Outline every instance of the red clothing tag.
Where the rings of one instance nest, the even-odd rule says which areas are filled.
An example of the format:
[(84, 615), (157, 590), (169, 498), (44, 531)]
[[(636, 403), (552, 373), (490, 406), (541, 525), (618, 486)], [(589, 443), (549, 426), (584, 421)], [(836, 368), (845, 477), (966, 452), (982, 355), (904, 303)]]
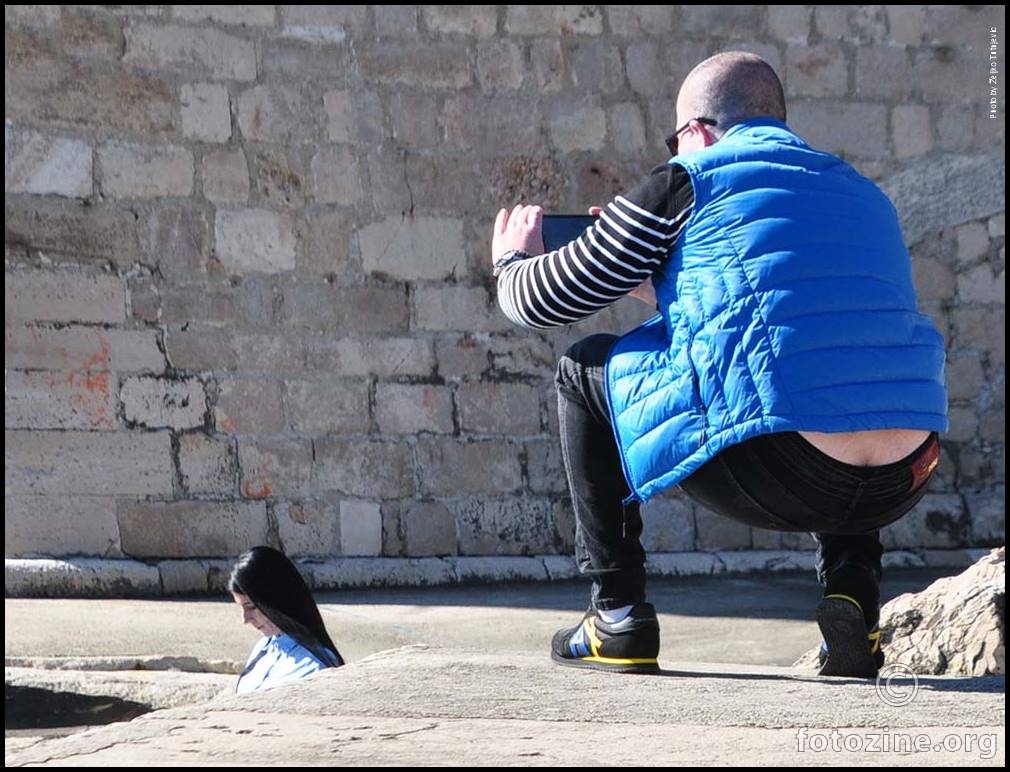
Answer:
[(938, 464), (939, 460), (940, 448), (938, 440), (935, 436), (923, 453), (912, 463), (912, 473), (913, 477), (910, 492), (917, 490), (920, 486), (926, 482), (933, 471)]

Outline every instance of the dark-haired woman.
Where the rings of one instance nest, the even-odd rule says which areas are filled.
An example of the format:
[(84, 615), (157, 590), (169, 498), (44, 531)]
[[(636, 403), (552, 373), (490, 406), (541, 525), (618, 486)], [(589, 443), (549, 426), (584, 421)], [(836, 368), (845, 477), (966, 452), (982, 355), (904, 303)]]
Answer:
[(242, 554), (231, 572), (229, 589), (235, 601), (242, 609), (243, 622), (252, 626), (264, 635), (254, 648), (236, 686), (237, 694), (266, 689), (301, 678), (324, 668), (341, 666), (345, 663), (326, 630), (317, 606), (304, 580), (295, 565), (282, 553), (270, 547), (258, 546)]

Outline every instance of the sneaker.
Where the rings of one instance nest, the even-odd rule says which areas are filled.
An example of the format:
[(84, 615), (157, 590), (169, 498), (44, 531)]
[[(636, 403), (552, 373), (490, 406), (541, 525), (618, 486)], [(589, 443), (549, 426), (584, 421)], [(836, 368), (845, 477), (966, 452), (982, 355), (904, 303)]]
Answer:
[(881, 647), (879, 626), (875, 626), (872, 631), (867, 631), (865, 618), (861, 607), (853, 598), (843, 595), (828, 595), (821, 600), (816, 609), (816, 618), (823, 637), (819, 660), (819, 675), (865, 678), (875, 678), (884, 663), (884, 656)]
[(552, 640), (552, 660), (563, 665), (626, 673), (658, 673), (659, 627), (654, 607), (648, 603), (641, 603), (634, 606), (626, 617), (618, 623), (609, 624), (599, 617), (593, 608), (588, 611), (579, 625), (557, 631)]

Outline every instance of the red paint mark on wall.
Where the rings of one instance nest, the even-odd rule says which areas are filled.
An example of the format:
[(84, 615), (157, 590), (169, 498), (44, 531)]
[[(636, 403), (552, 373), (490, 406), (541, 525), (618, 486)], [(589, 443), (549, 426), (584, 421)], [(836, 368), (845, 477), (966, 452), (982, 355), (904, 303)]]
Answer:
[(261, 500), (269, 497), (273, 490), (267, 481), (250, 480), (243, 483), (243, 495), (247, 498), (255, 500)]
[(70, 372), (48, 375), (45, 381), (47, 387), (54, 392), (57, 399), (63, 399), (62, 391), (66, 393), (66, 399), (75, 411), (84, 418), (88, 427), (96, 429), (115, 429), (115, 424), (110, 396), (110, 381), (108, 372)]
[(109, 370), (110, 356), (111, 347), (105, 335), (99, 332), (97, 334), (99, 350), (93, 354), (83, 363), (82, 370), (87, 371), (93, 370), (100, 371), (105, 371)]

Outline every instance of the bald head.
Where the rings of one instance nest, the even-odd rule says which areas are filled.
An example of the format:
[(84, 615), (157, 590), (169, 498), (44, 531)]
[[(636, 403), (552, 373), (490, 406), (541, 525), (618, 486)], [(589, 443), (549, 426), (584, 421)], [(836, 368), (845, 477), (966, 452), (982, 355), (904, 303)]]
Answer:
[(705, 117), (718, 121), (717, 128), (721, 132), (742, 121), (757, 117), (769, 117), (782, 121), (787, 120), (782, 84), (772, 67), (757, 55), (744, 52), (727, 52), (713, 56), (697, 65), (685, 79), (677, 99), (677, 124), (681, 125), (692, 118)]

